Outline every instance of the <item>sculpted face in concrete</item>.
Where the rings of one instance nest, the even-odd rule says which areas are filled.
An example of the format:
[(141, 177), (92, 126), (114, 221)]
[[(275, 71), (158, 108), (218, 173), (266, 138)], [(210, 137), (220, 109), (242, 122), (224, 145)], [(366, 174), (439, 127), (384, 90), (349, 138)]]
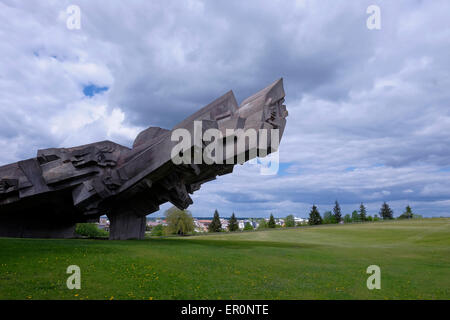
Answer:
[(263, 157), (277, 150), (286, 124), (287, 111), (283, 104), (285, 95), (282, 78), (244, 101), (238, 106), (233, 93), (229, 92), (193, 114), (170, 130), (151, 126), (137, 136), (131, 149), (110, 141), (104, 141), (71, 148), (54, 148), (38, 150), (37, 157), (0, 167), (0, 236), (14, 237), (68, 238), (74, 236), (75, 224), (81, 222), (96, 222), (101, 215), (107, 215), (110, 221), (110, 239), (142, 239), (145, 233), (146, 215), (158, 211), (161, 204), (169, 202), (181, 209), (187, 208), (192, 202), (190, 195), (204, 183), (213, 180), (219, 175), (231, 173), (235, 164), (242, 163), (258, 156)]

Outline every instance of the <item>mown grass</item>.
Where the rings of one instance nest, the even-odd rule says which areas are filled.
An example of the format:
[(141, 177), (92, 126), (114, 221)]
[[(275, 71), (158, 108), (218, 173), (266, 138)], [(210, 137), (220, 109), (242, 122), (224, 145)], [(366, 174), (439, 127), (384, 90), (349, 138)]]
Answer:
[[(189, 237), (152, 239), (137, 241), (114, 241), (81, 239), (65, 240), (21, 239), (0, 239), (0, 299), (450, 299), (450, 219), (424, 219), (409, 221), (399, 221), (352, 225), (339, 225), (243, 233), (220, 233), (216, 235)], [(368, 290), (366, 286), (366, 268), (370, 265), (378, 265), (381, 269), (381, 290)], [(81, 269), (81, 290), (68, 290), (66, 284), (66, 268), (70, 265), (78, 265)]]

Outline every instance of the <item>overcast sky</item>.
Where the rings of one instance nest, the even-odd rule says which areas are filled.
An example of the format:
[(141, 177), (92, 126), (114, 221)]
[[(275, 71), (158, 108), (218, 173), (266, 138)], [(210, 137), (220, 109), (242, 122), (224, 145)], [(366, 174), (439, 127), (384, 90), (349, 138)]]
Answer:
[[(388, 201), (397, 217), (409, 203), (415, 212), (427, 216), (450, 216), (450, 1), (287, 1), (224, 1), (175, 0), (171, 1), (18, 1), (0, 0), (0, 165), (35, 156), (37, 149), (74, 146), (107, 139), (129, 146), (140, 131), (150, 126), (169, 128), (232, 88), (239, 102), (279, 78), (284, 77), (288, 115), (285, 134), (280, 147), (280, 172), (273, 176), (260, 175), (257, 165), (236, 166), (233, 173), (203, 185), (193, 196), (194, 204), (189, 208), (195, 216), (211, 216), (216, 208), (223, 217), (235, 212), (238, 217), (295, 215), (305, 218), (312, 204), (317, 204), (321, 213), (330, 209), (337, 198), (346, 214), (357, 208), (364, 201), (370, 214), (377, 213), (383, 201)], [(373, 4), (381, 8), (381, 30), (368, 30), (366, 23), (368, 6)], [(77, 5), (81, 10), (81, 29), (67, 29), (68, 5)]]

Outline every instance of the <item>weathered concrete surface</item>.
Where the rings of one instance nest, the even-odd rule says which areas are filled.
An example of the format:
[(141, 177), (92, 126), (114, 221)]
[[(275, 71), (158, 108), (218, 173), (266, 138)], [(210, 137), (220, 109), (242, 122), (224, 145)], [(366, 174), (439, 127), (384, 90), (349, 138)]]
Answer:
[(108, 214), (108, 218), (110, 221), (110, 232), (109, 239), (113, 240), (143, 239), (145, 236), (146, 216), (144, 215), (137, 216), (134, 212), (126, 211), (122, 211), (124, 212)]
[[(232, 91), (215, 100), (169, 130), (157, 127), (151, 127), (138, 134), (131, 149), (107, 140), (77, 147), (38, 150), (36, 158), (28, 159), (0, 167), (0, 236), (17, 237), (72, 237), (75, 223), (97, 221), (101, 215), (109, 215), (111, 239), (143, 238), (145, 231), (145, 215), (158, 211), (161, 204), (169, 202), (183, 210), (193, 203), (190, 195), (204, 183), (213, 180), (219, 175), (231, 173), (240, 154), (244, 162), (257, 156), (262, 157), (276, 150), (286, 124), (287, 111), (283, 103), (285, 95), (282, 78), (254, 95), (245, 99), (239, 107)], [(171, 138), (177, 129), (184, 129), (193, 136), (187, 148), (179, 151), (183, 160), (191, 160), (208, 147), (204, 141), (195, 140), (198, 135), (202, 136), (209, 129), (215, 129), (220, 133), (224, 149), (234, 151), (231, 156), (227, 152), (208, 157), (202, 163), (187, 162), (179, 164), (173, 161), (172, 151), (180, 142)], [(258, 137), (258, 147), (253, 147), (244, 139), (244, 145), (237, 143), (237, 133), (228, 133), (228, 129), (239, 130), (279, 129), (278, 141), (272, 141), (272, 136)], [(266, 140), (267, 144), (263, 146), (259, 142)], [(202, 125), (200, 131), (196, 130), (198, 124)]]

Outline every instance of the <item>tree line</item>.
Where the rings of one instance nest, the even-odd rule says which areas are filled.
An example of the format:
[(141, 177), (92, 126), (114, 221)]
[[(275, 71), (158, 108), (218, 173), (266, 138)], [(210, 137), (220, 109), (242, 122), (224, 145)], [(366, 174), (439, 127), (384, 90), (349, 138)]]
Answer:
[[(341, 208), (337, 200), (332, 212), (327, 210), (322, 217), (316, 205), (312, 206), (307, 224), (312, 225), (340, 223), (365, 222), (394, 219), (394, 212), (385, 201), (382, 205), (379, 214), (372, 216), (367, 214), (366, 208), (362, 202), (358, 211), (354, 210), (351, 215), (349, 214), (342, 216)], [(181, 210), (173, 206), (165, 212), (165, 217), (167, 226), (159, 225), (152, 228), (151, 235), (160, 236), (166, 234), (186, 235), (195, 233), (195, 229), (194, 220), (191, 213), (187, 210)], [(254, 219), (258, 224), (257, 228), (258, 230), (282, 227), (281, 225), (276, 223), (274, 216), (271, 214), (269, 219)], [(219, 214), (216, 208), (212, 221), (208, 226), (208, 232), (221, 232), (225, 231), (222, 227)], [(228, 222), (227, 230), (231, 232), (239, 231), (239, 223), (234, 212)], [(288, 215), (284, 220), (284, 227), (293, 227), (305, 225), (305, 223), (295, 221), (294, 215)], [(414, 214), (409, 204), (403, 214), (399, 216), (399, 219), (404, 219), (421, 218), (421, 216)], [(247, 221), (244, 226), (243, 230), (246, 231), (255, 229), (251, 223)]]
[[(367, 210), (363, 203), (360, 204), (359, 210), (354, 210), (351, 215), (349, 213), (342, 217), (341, 209), (339, 204), (336, 199), (335, 204), (332, 212), (327, 210), (322, 217), (318, 211), (317, 206), (313, 205), (311, 210), (309, 214), (309, 219), (308, 223), (311, 225), (326, 224), (341, 223), (362, 222), (366, 222), (384, 220), (390, 220), (394, 219), (394, 212), (386, 202), (383, 203), (380, 209), (379, 214), (375, 214), (374, 217), (367, 215)], [(422, 218), (422, 216), (413, 213), (411, 208), (408, 204), (405, 209), (405, 212), (400, 215), (397, 219), (403, 219)]]

